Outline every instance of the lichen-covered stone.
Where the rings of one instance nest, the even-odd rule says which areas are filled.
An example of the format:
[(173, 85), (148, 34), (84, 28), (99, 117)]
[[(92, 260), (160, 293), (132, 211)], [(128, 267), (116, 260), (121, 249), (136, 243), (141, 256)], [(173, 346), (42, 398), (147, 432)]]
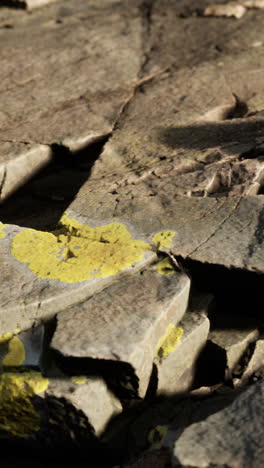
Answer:
[(23, 229), (12, 225), (1, 226), (0, 251), (1, 286), (0, 301), (0, 334), (11, 332), (17, 328), (24, 330), (40, 319), (52, 317), (55, 313), (69, 306), (84, 300), (111, 283), (117, 274), (128, 274), (142, 268), (156, 257), (153, 246), (148, 245), (140, 240), (133, 240), (133, 236), (124, 224), (112, 223), (109, 227), (101, 224), (96, 229), (83, 225), (67, 218), (62, 221), (61, 229), (52, 233), (28, 229)]
[[(55, 334), (52, 340), (52, 346), (67, 357), (83, 357), (107, 361), (119, 362), (128, 365), (139, 380), (139, 394), (144, 397), (149, 381), (154, 357), (160, 351), (160, 339), (165, 335), (167, 328), (171, 325), (177, 324), (186, 311), (189, 293), (190, 281), (186, 275), (171, 271), (167, 274), (156, 272), (156, 265), (150, 269), (132, 275), (117, 282), (88, 300), (59, 314), (57, 318), (58, 322)], [(124, 366), (124, 374), (128, 371)]]
[(208, 336), (210, 323), (206, 315), (209, 304), (213, 296), (205, 296), (202, 302), (200, 297), (196, 306), (194, 301), (192, 305), (192, 309), (188, 309), (180, 323), (177, 326), (182, 332), (180, 339), (174, 344), (166, 355), (158, 355), (155, 360), (157, 367), (157, 377), (158, 381), (157, 388), (157, 394), (172, 394), (185, 392), (190, 389), (194, 379), (196, 367), (196, 362), (199, 355), (206, 342)]

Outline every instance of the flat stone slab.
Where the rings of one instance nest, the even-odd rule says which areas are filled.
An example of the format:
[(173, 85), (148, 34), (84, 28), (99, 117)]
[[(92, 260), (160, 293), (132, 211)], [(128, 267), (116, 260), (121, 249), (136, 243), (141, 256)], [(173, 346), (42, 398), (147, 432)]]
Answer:
[(99, 360), (119, 362), (130, 366), (139, 381), (139, 395), (144, 396), (148, 385), (154, 358), (160, 347), (159, 342), (166, 332), (168, 326), (176, 327), (186, 311), (189, 293), (190, 281), (187, 275), (169, 271), (173, 274), (160, 274), (157, 265), (149, 269), (120, 280), (88, 300), (59, 314), (57, 318), (57, 327), (52, 340), (52, 347), (69, 357), (91, 358)]
[(124, 225), (113, 223), (108, 226), (101, 225), (98, 229), (85, 227), (78, 223), (73, 227), (70, 220), (66, 216), (64, 228), (61, 224), (61, 229), (52, 233), (20, 228), (16, 226), (0, 225), (0, 264), (2, 283), (0, 298), (0, 335), (18, 329), (23, 330), (27, 329), (39, 320), (51, 318), (55, 313), (84, 300), (113, 282), (117, 274), (129, 274), (144, 267), (156, 258), (156, 254), (149, 245), (140, 240), (133, 240), (133, 236)]
[(253, 468), (262, 466), (264, 462), (264, 451), (262, 442), (263, 426), (263, 402), (264, 384), (262, 379), (262, 381), (249, 387), (249, 388), (237, 396), (235, 400), (227, 407), (207, 417), (202, 421), (192, 424), (186, 428), (176, 441), (173, 456), (173, 466), (180, 464), (187, 467), (194, 466), (198, 468), (206, 468), (216, 463), (218, 467), (227, 466), (234, 468), (251, 466)]
[(188, 309), (183, 318), (177, 327), (181, 335), (175, 342), (168, 343), (167, 338), (167, 346), (162, 345), (160, 355), (155, 360), (158, 371), (157, 377), (158, 381), (157, 394), (173, 394), (189, 391), (194, 379), (197, 359), (208, 338), (210, 323), (207, 317), (208, 307), (213, 297), (208, 295), (193, 300), (192, 307)]
[[(55, 3), (45, 8), (36, 10), (31, 15), (22, 10), (16, 11), (4, 9), (0, 12), (0, 23), (7, 24), (7, 28), (0, 28), (0, 40), (2, 45), (0, 55), (2, 66), (0, 74), (1, 109), (0, 114), (0, 163), (4, 166), (7, 176), (7, 187), (2, 179), (2, 199), (16, 188), (25, 178), (25, 173), (29, 178), (40, 166), (39, 145), (61, 144), (74, 151), (110, 133), (124, 105), (129, 98), (137, 80), (143, 58), (142, 35), (142, 24), (137, 2), (122, 4), (105, 0), (99, 4), (92, 1), (84, 2), (80, 0), (74, 3), (70, 1)], [(25, 153), (24, 145), (31, 145), (32, 149), (27, 158), (23, 157)], [(30, 8), (41, 2), (34, 0), (29, 0), (28, 4)], [(42, 154), (42, 164), (47, 162), (47, 156)], [(6, 143), (10, 144), (6, 155)]]

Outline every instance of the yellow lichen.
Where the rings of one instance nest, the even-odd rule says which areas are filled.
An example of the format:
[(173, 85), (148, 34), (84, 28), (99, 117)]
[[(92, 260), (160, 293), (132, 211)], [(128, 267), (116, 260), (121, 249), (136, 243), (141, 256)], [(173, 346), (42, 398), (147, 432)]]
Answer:
[(77, 384), (84, 384), (87, 380), (88, 379), (84, 376), (74, 376), (76, 377), (72, 377), (71, 380), (73, 382)]
[(151, 446), (152, 449), (157, 450), (155, 449), (160, 449), (162, 445), (162, 442), (168, 431), (168, 427), (166, 426), (157, 425), (156, 427), (149, 432), (148, 437), (148, 441)]
[(8, 332), (1, 336), (0, 337), (0, 343), (4, 343), (8, 341), (15, 335), (19, 333), (20, 333), (20, 329), (16, 329), (12, 332)]
[(169, 275), (174, 273), (174, 269), (168, 257), (167, 257), (163, 259), (157, 264), (157, 272), (162, 275)]
[(6, 235), (5, 231), (4, 233), (4, 229), (6, 226), (6, 224), (4, 224), (0, 223), (0, 239), (5, 237)]
[(7, 353), (2, 361), (3, 366), (19, 366), (23, 363), (26, 358), (26, 354), (25, 350), (24, 345), (20, 339), (16, 336), (14, 336), (9, 340), (8, 345), (8, 353)]
[(139, 261), (143, 258), (145, 250), (152, 249), (149, 245), (140, 240), (134, 240), (123, 223), (114, 223), (94, 228), (89, 227), (69, 218), (65, 213), (60, 220), (61, 228), (50, 233), (29, 229), (20, 232), (14, 237), (12, 245), (12, 254), (18, 260), (28, 264), (29, 268), (40, 278), (47, 278), (72, 283), (103, 277), (112, 276)]
[(157, 347), (157, 356), (161, 358), (165, 357), (175, 350), (176, 345), (179, 343), (183, 334), (183, 329), (177, 327), (173, 324), (169, 324), (167, 328), (164, 336), (160, 339), (158, 344)]
[(4, 372), (0, 377), (0, 430), (4, 431), (18, 437), (29, 437), (40, 428), (40, 418), (31, 401), (34, 395), (42, 392), (46, 390), (48, 386), (48, 379), (44, 378), (40, 373), (31, 371), (24, 373), (14, 373)]
[(172, 243), (172, 240), (176, 233), (175, 231), (167, 230), (156, 233), (152, 238), (152, 241), (156, 247), (158, 249), (162, 248), (160, 247), (170, 248)]

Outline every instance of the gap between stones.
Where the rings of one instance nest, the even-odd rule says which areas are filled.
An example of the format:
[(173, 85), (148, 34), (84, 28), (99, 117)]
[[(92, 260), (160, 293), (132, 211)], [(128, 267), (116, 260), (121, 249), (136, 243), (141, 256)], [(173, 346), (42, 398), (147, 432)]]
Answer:
[(51, 162), (34, 176), (28, 182), (0, 204), (0, 216), (1, 222), (46, 231), (54, 229), (58, 221), (65, 210), (69, 205), (83, 184), (89, 178), (93, 165), (100, 155), (106, 142), (110, 139), (111, 133), (100, 138), (96, 141), (73, 153), (64, 145), (55, 143), (51, 145), (53, 153)]

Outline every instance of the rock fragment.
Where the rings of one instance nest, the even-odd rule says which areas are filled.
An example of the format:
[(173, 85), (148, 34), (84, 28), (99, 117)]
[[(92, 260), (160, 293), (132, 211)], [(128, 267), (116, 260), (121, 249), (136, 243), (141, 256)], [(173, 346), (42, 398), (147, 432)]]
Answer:
[(97, 378), (78, 377), (70, 379), (67, 379), (63, 378), (55, 378), (51, 379), (46, 394), (59, 398), (63, 397), (77, 409), (82, 411), (87, 417), (89, 422), (94, 429), (96, 435), (99, 436), (105, 429), (111, 418), (122, 412), (122, 406), (118, 399), (110, 392), (103, 379)]
[[(57, 327), (52, 342), (52, 347), (64, 354), (66, 363), (67, 357), (91, 358), (98, 360), (104, 360), (106, 373), (111, 364), (114, 372), (114, 363), (120, 366), (120, 379), (125, 373), (131, 374), (132, 384), (134, 373), (138, 384), (138, 392), (140, 396), (144, 396), (148, 385), (154, 358), (158, 350), (160, 339), (165, 333), (168, 326), (177, 324), (185, 313), (188, 300), (190, 281), (186, 275), (170, 271), (171, 274), (161, 274), (154, 270), (147, 270), (133, 275), (118, 282), (81, 304), (59, 314)], [(134, 383), (134, 388), (137, 392), (137, 387)], [(87, 373), (89, 369), (87, 362)]]
[(263, 409), (263, 400), (264, 386), (263, 381), (251, 386), (237, 396), (235, 400), (227, 407), (207, 417), (203, 420), (192, 424), (184, 430), (177, 440), (175, 444), (173, 456), (173, 465), (181, 464), (181, 466), (194, 466), (198, 468), (206, 468), (217, 462), (217, 466), (228, 466), (232, 468), (245, 467), (250, 466), (256, 468), (263, 465), (264, 461), (264, 453), (262, 441)]
[(184, 331), (179, 341), (175, 346), (166, 356), (160, 358), (156, 357), (158, 383), (157, 388), (157, 393), (170, 394), (185, 392), (190, 389), (194, 379), (196, 367), (196, 361), (200, 353), (206, 342), (208, 336), (210, 323), (206, 315), (208, 306), (213, 297), (209, 296), (203, 298), (203, 300), (197, 298), (196, 306), (194, 298), (192, 309), (188, 309), (180, 323), (177, 326)]
[[(250, 318), (247, 320), (240, 317), (235, 320), (236, 325), (232, 328), (216, 328), (211, 330), (208, 339), (225, 351), (227, 372), (226, 378), (231, 378), (232, 373), (250, 344), (256, 341), (259, 335), (258, 327), (256, 322), (254, 323)], [(224, 323), (224, 317), (223, 320), (223, 325)]]

